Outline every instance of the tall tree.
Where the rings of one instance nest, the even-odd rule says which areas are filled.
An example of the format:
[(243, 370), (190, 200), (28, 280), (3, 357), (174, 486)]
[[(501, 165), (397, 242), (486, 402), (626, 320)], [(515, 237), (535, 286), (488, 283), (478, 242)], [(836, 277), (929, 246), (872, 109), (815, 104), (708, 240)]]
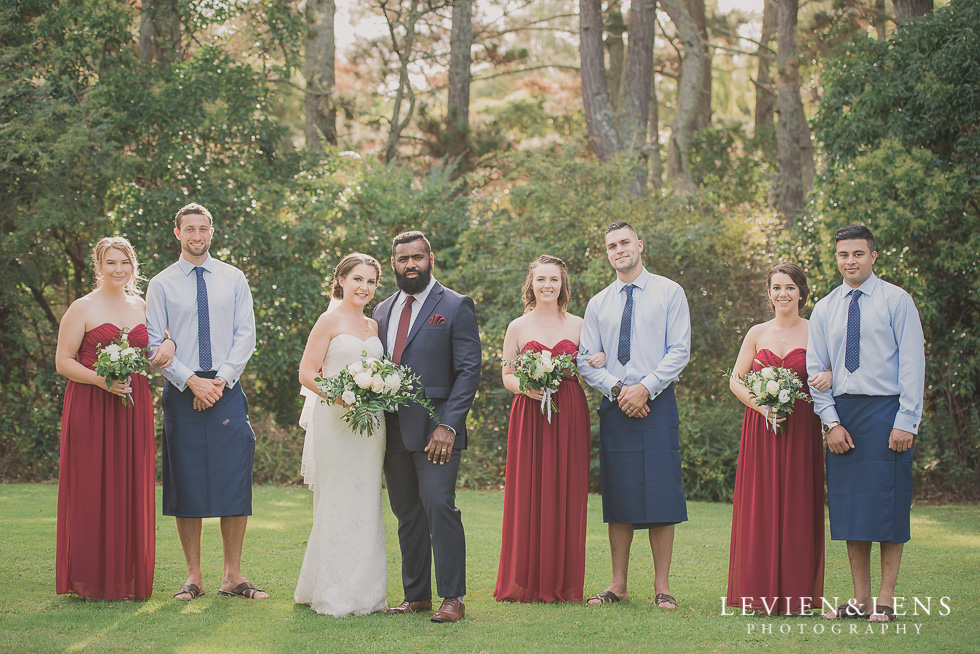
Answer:
[(140, 4), (140, 13), (139, 50), (141, 60), (149, 62), (154, 61), (164, 63), (179, 61), (181, 50), (180, 22), (177, 4), (179, 0), (142, 0)]
[(325, 144), (337, 145), (336, 108), (333, 99), (335, 84), (335, 0), (306, 0), (305, 14), (307, 25), (304, 68), (306, 86), (304, 99), (305, 119), (305, 136), (307, 148), (314, 153), (321, 155), (325, 154)]
[(775, 34), (779, 7), (778, 0), (764, 0), (761, 36), (757, 50), (758, 66), (757, 78), (755, 83), (756, 97), (754, 123), (757, 132), (762, 128), (772, 128), (774, 124), (775, 94), (770, 73), (770, 69), (774, 58), (774, 52), (772, 48), (772, 41)]
[(472, 17), (472, 0), (454, 0), (453, 4), (451, 38), (451, 49), (448, 80), (447, 130), (451, 135), (448, 152), (453, 156), (460, 156), (466, 150), (469, 133), (469, 116), (471, 69), (471, 52), (473, 40)]
[(711, 102), (712, 94), (711, 90), (712, 80), (712, 62), (713, 48), (709, 45), (707, 30), (707, 19), (704, 0), (687, 0), (687, 9), (697, 29), (701, 41), (703, 57), (701, 67), (701, 89), (695, 126), (698, 131), (710, 126), (712, 113)]
[(926, 15), (932, 12), (934, 8), (934, 0), (893, 0), (895, 9), (896, 20), (900, 25), (914, 18)]
[(681, 0), (659, 0), (677, 30), (683, 49), (675, 115), (668, 146), (666, 176), (679, 190), (691, 192), (696, 189), (690, 169), (690, 159), (691, 139), (696, 127), (701, 96), (701, 83), (703, 56), (702, 43), (696, 26)]
[(647, 170), (643, 153), (646, 146), (650, 88), (652, 77), (654, 30), (656, 22), (656, 0), (633, 0), (629, 20), (629, 38), (618, 114), (614, 110), (604, 63), (603, 28), (600, 0), (580, 0), (580, 44), (583, 104), (585, 110), (587, 131), (593, 151), (601, 160), (608, 160), (620, 153), (628, 153), (632, 160), (631, 192), (637, 195), (645, 194)]
[(806, 118), (800, 92), (799, 60), (796, 42), (798, 0), (780, 0), (777, 45), (777, 148), (779, 164), (779, 174), (776, 183), (776, 208), (789, 227), (804, 213), (805, 197), (812, 186), (815, 172), (810, 128)]
[(618, 113), (621, 99), (625, 60), (625, 38), (627, 27), (622, 11), (621, 0), (608, 0), (604, 25), (605, 36), (604, 41), (608, 55), (609, 64), (607, 77), (614, 110)]

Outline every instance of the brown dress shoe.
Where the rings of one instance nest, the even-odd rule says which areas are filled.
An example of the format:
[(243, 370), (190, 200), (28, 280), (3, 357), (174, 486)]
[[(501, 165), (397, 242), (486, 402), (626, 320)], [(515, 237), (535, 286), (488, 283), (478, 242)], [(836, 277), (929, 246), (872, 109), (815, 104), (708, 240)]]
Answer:
[(387, 613), (392, 614), (406, 614), (427, 611), (432, 611), (432, 601), (407, 601), (407, 600), (397, 607), (390, 607), (387, 609)]
[(455, 622), (459, 620), (464, 616), (465, 608), (461, 598), (457, 597), (444, 599), (440, 609), (432, 616), (431, 621), (438, 623), (446, 623)]

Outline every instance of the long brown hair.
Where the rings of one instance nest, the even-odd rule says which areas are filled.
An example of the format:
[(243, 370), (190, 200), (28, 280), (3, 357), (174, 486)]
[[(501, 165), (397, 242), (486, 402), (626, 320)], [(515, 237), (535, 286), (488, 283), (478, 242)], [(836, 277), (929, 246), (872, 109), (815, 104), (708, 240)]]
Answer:
[(126, 238), (117, 236), (115, 237), (104, 237), (99, 240), (93, 249), (92, 256), (93, 271), (96, 288), (100, 288), (104, 282), (101, 267), (104, 261), (106, 253), (109, 249), (116, 249), (123, 253), (131, 262), (133, 274), (131, 279), (127, 283), (124, 289), (127, 295), (138, 296), (142, 293), (139, 283), (146, 280), (139, 273), (139, 265), (134, 248)]
[(381, 272), (381, 267), (378, 261), (369, 255), (361, 253), (355, 252), (344, 257), (334, 270), (332, 283), (331, 296), (337, 299), (343, 299), (343, 295), (342, 280), (358, 265), (365, 264), (374, 268), (377, 274), (377, 279), (380, 280)]
[(565, 262), (560, 258), (547, 254), (543, 254), (529, 264), (527, 275), (522, 288), (522, 296), (525, 304), (524, 313), (530, 312), (536, 305), (532, 284), (535, 269), (542, 264), (550, 264), (558, 266), (560, 270), (561, 288), (557, 300), (559, 311), (564, 314), (569, 303), (570, 293), (570, 283)]

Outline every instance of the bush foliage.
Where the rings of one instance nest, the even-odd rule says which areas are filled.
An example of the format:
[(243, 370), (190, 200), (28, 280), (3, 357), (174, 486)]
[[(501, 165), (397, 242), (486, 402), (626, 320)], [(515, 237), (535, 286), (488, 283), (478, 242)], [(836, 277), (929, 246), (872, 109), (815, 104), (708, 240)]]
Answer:
[[(687, 292), (693, 323), (693, 357), (677, 386), (685, 489), (694, 500), (731, 498), (743, 406), (731, 396), (721, 372), (731, 366), (746, 328), (767, 318), (761, 285), (766, 269), (777, 259), (795, 260), (807, 267), (816, 298), (840, 282), (828, 243), (837, 225), (866, 222), (879, 238), (878, 273), (912, 292), (922, 317), (928, 346), (927, 403), (917, 473), (932, 491), (970, 492), (980, 468), (979, 358), (980, 125), (980, 11), (974, 1), (961, 0), (901, 27), (888, 42), (857, 41), (823, 74), (824, 99), (814, 125), (828, 167), (819, 179), (810, 218), (786, 231), (765, 207), (773, 160), (772, 134), (747, 137), (739, 126), (712, 127), (696, 135), (691, 167), (701, 192), (687, 196), (659, 194), (639, 199), (628, 192), (627, 162), (598, 163), (578, 149), (561, 150), (545, 137), (543, 107), (532, 102), (503, 108), (489, 135), (542, 136), (546, 150), (501, 153), (506, 147), (467, 162), (468, 175), (448, 162), (380, 162), (372, 157), (336, 151), (314, 160), (288, 142), (277, 115), (273, 86), (254, 68), (204, 38), (183, 62), (160, 66), (139, 61), (135, 44), (136, 14), (126, 3), (0, 1), (0, 229), (0, 268), (6, 283), (0, 287), (0, 479), (44, 479), (57, 474), (58, 433), (64, 382), (53, 370), (58, 321), (68, 304), (91, 288), (89, 252), (99, 236), (119, 233), (133, 241), (149, 278), (178, 258), (171, 216), (189, 200), (207, 205), (217, 218), (212, 254), (245, 270), (255, 298), (258, 344), (245, 376), (259, 437), (255, 479), (280, 483), (298, 480), (302, 437), (295, 423), (301, 406), (296, 371), (309, 329), (326, 306), (330, 271), (343, 255), (355, 249), (388, 261), (392, 236), (408, 228), (425, 230), (434, 246), (437, 279), (475, 298), (484, 346), (483, 377), (471, 417), (472, 439), (460, 471), (461, 484), (474, 488), (502, 485), (511, 394), (499, 382), (505, 327), (523, 311), (519, 292), (529, 262), (544, 252), (564, 258), (572, 280), (570, 311), (581, 316), (589, 298), (614, 279), (602, 245), (603, 226), (620, 219), (634, 224), (645, 244), (646, 268), (678, 281)], [(201, 13), (194, 28), (205, 31), (228, 17)], [(391, 273), (385, 272), (378, 300), (394, 291)], [(576, 131), (576, 125), (562, 123), (549, 130)]]

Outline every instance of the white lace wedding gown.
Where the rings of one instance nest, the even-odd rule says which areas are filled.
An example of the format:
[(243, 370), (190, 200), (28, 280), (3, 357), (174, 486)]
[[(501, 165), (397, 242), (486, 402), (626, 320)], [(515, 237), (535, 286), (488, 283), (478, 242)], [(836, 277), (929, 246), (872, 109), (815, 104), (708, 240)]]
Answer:
[[(386, 609), (387, 584), (386, 551), (381, 498), (381, 478), (385, 447), (384, 419), (371, 436), (355, 433), (343, 420), (344, 409), (315, 397), (307, 402), (308, 424), (300, 423), (307, 428), (303, 458), (304, 479), (313, 492), (313, 524), (294, 596), (295, 602), (310, 605), (317, 613), (338, 616), (366, 614)], [(347, 333), (332, 338), (323, 363), (323, 376), (333, 376), (349, 363), (360, 359), (363, 351), (372, 357), (382, 357), (383, 345), (376, 336), (365, 341)]]

